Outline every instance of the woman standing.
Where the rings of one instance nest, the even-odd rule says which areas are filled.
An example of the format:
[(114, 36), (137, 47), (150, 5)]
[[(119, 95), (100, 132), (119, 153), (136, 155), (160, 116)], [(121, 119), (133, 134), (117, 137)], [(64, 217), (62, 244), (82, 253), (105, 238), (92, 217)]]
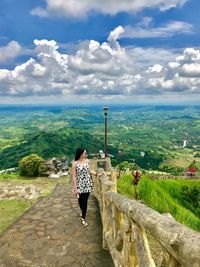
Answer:
[(78, 148), (75, 155), (75, 159), (72, 165), (72, 172), (74, 187), (74, 192), (78, 200), (79, 206), (81, 211), (80, 215), (82, 224), (85, 228), (87, 226), (87, 222), (85, 220), (87, 209), (87, 204), (90, 193), (92, 191), (93, 187), (93, 182), (91, 176), (91, 174), (100, 176), (103, 174), (98, 174), (90, 169), (89, 166), (89, 160), (87, 159), (87, 155), (86, 150), (82, 148)]

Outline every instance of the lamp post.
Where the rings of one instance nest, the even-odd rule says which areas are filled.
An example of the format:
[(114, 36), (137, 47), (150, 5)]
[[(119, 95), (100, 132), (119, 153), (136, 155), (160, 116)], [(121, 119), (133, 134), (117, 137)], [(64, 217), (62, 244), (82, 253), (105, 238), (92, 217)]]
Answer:
[(107, 156), (107, 119), (108, 109), (110, 108), (106, 107), (103, 107), (104, 115), (104, 123), (105, 127), (104, 142), (104, 153), (106, 159)]

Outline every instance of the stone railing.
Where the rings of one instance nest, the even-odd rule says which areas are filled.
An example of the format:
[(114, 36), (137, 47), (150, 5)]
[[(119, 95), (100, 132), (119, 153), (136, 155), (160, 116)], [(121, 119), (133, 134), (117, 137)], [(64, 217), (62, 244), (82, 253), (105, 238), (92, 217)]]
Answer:
[[(200, 234), (186, 227), (179, 223), (169, 214), (161, 214), (150, 208), (138, 201), (132, 200), (117, 193), (116, 170), (107, 170), (101, 178), (94, 176), (94, 193), (99, 202), (100, 209), (103, 228), (103, 247), (109, 250), (116, 267), (152, 267), (156, 266), (163, 267), (200, 267)], [(98, 171), (98, 160), (91, 161), (91, 168)], [(110, 166), (108, 158), (105, 166)]]

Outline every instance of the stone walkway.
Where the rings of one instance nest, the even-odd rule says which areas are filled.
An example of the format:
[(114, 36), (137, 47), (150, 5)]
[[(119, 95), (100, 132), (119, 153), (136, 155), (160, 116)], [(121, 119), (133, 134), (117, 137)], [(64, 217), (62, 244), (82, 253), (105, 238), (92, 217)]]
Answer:
[(102, 227), (97, 202), (94, 196), (90, 195), (87, 216), (88, 227), (84, 228), (81, 224), (79, 216), (79, 210), (77, 200), (72, 193), (72, 185), (57, 184), (52, 196), (43, 198), (40, 200), (0, 237), (0, 267), (63, 267), (67, 266), (74, 267), (114, 267), (110, 254), (106, 251), (102, 249)]

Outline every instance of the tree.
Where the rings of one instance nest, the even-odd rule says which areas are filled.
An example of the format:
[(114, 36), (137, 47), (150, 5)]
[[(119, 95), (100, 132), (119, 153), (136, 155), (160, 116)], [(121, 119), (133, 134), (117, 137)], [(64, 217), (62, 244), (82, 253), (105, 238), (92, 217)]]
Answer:
[(111, 159), (111, 165), (114, 167), (116, 167), (117, 163), (117, 160), (115, 159)]
[(164, 172), (170, 173), (172, 175), (177, 176), (182, 175), (183, 171), (184, 173), (184, 168), (178, 166), (174, 166), (167, 164), (163, 164), (159, 169)]
[(124, 172), (128, 169), (129, 169), (130, 165), (131, 164), (127, 161), (125, 161), (121, 162), (120, 164), (118, 164), (117, 168), (118, 166), (119, 171)]
[(21, 159), (19, 163), (19, 167), (20, 175), (24, 176), (33, 177), (37, 177), (40, 173), (40, 171), (44, 169), (44, 159), (36, 154), (32, 154), (30, 155), (25, 157)]

